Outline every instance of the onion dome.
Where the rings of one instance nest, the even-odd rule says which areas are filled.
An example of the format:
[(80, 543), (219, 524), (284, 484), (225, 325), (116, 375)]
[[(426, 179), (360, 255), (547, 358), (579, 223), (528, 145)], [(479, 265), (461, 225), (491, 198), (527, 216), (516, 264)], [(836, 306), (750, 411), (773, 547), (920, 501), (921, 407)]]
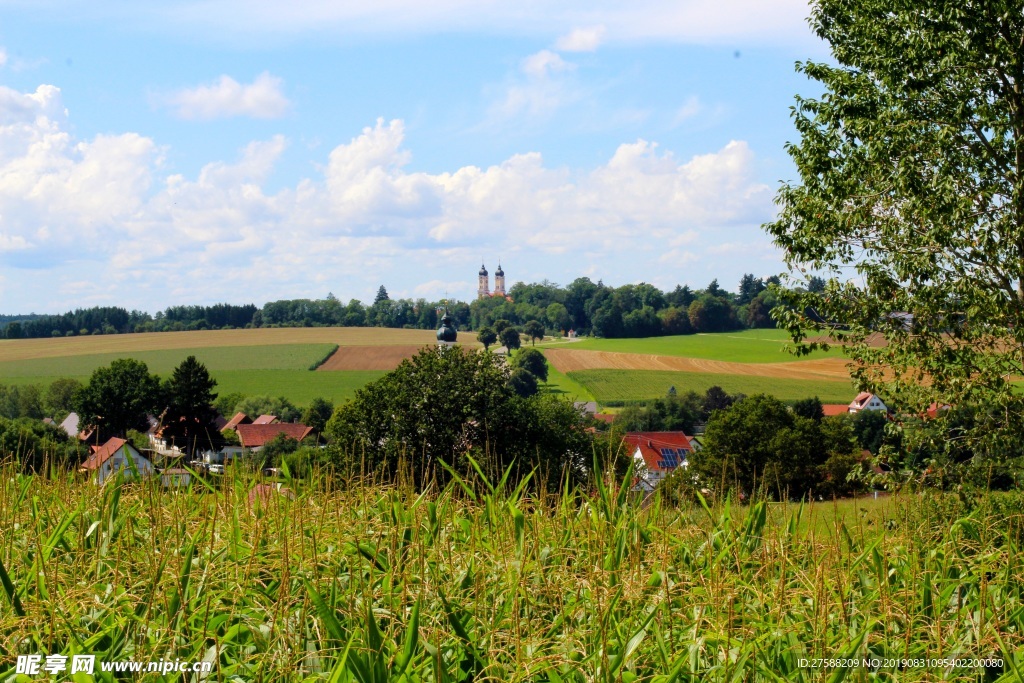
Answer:
[(479, 273), (480, 276), (487, 276), (488, 272), (483, 264), (482, 263)]
[(496, 276), (503, 277), (504, 273), (499, 262), (499, 264), (498, 268), (495, 273)]
[(453, 320), (446, 310), (441, 320), (441, 325), (437, 332), (437, 339), (439, 342), (450, 343), (456, 342), (457, 338), (457, 332), (455, 328)]

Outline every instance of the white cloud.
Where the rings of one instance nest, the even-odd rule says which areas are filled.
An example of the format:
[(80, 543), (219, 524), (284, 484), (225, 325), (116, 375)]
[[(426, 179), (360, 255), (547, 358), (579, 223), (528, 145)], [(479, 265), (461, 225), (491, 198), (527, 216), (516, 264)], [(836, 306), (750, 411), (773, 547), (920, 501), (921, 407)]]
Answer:
[(8, 61), (8, 56), (5, 48), (0, 47), (0, 68), (4, 67)]
[(542, 50), (529, 56), (523, 60), (521, 67), (522, 71), (527, 75), (536, 78), (545, 78), (554, 73), (558, 73), (574, 69), (575, 65), (565, 61), (560, 55), (548, 50)]
[(592, 52), (596, 50), (602, 42), (606, 31), (604, 25), (600, 25), (582, 28), (576, 28), (564, 35), (558, 38), (555, 44), (556, 49), (569, 52)]
[(402, 121), (380, 121), (330, 152), (320, 173), (273, 192), (265, 183), (288, 142), (280, 137), (248, 144), (234, 161), (211, 161), (193, 177), (161, 174), (161, 148), (151, 139), (132, 133), (77, 140), (69, 133), (59, 89), (44, 85), (28, 95), (0, 88), (0, 258), (18, 277), (18, 293), (6, 292), (8, 309), (64, 310), (71, 306), (110, 303), (152, 310), (175, 302), (263, 301), (336, 292), (342, 299), (370, 297), (382, 281), (393, 291), (433, 297), (447, 291), (453, 297), (472, 296), (478, 259), (500, 254), (513, 283), (525, 270), (569, 278), (591, 270), (619, 281), (648, 277), (652, 267), (683, 281), (657, 259), (671, 252), (692, 269), (714, 244), (750, 244), (772, 212), (770, 192), (754, 176), (754, 155), (744, 141), (734, 141), (718, 150), (682, 161), (645, 139), (623, 144), (606, 162), (584, 171), (550, 167), (537, 152), (522, 153), (490, 167), (467, 166), (438, 174), (413, 171)]
[(264, 71), (249, 85), (241, 84), (227, 75), (222, 75), (216, 82), (178, 91), (164, 98), (164, 103), (173, 108), (178, 117), (191, 120), (207, 120), (243, 116), (261, 119), (271, 119), (283, 117), (290, 108), (290, 103), (281, 90), (282, 80)]
[(703, 111), (703, 106), (697, 96), (691, 96), (683, 105), (678, 108), (672, 122), (673, 127), (677, 126), (695, 117)]
[(570, 75), (575, 70), (576, 65), (563, 59), (559, 54), (546, 49), (530, 55), (520, 62), (519, 73), (512, 76), (498, 90), (499, 94), (490, 105), (483, 127), (497, 127), (509, 124), (522, 125), (536, 119), (544, 119), (563, 107), (582, 98), (582, 91)]

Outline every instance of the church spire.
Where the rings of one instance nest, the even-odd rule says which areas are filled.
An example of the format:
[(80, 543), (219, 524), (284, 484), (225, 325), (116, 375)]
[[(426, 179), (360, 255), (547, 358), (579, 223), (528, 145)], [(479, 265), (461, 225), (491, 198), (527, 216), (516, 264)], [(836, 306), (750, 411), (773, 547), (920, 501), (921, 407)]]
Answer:
[(489, 275), (487, 270), (483, 263), (482, 263), (478, 278), (478, 298), (482, 299), (490, 296), (489, 281)]

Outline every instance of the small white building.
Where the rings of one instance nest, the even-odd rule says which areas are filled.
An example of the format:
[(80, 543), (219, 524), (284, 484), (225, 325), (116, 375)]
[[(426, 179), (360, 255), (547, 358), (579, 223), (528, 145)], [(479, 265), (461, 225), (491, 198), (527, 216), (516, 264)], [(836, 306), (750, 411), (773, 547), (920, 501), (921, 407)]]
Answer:
[(82, 465), (81, 470), (90, 473), (96, 484), (102, 484), (106, 479), (122, 470), (126, 478), (134, 478), (133, 465), (139, 476), (144, 477), (152, 476), (155, 472), (153, 464), (136, 450), (132, 444), (122, 439), (115, 437), (110, 439), (89, 456)]
[(860, 392), (857, 396), (849, 405), (848, 410), (850, 414), (854, 414), (863, 410), (875, 410), (888, 412), (888, 408), (884, 402), (875, 395), (869, 392)]

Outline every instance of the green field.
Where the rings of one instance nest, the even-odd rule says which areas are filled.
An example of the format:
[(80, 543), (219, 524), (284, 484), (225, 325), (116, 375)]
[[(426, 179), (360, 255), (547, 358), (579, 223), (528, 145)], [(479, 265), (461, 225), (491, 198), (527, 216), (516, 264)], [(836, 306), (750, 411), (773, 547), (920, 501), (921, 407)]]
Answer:
[(45, 386), (60, 377), (70, 377), (86, 382), (94, 369), (107, 365), (116, 358), (130, 357), (146, 362), (151, 372), (166, 378), (187, 355), (194, 355), (205, 364), (218, 384), (215, 390), (218, 394), (239, 393), (250, 395), (284, 396), (297, 405), (307, 405), (313, 398), (324, 397), (338, 403), (352, 397), (357, 389), (385, 374), (378, 371), (313, 372), (308, 370), (310, 365), (320, 359), (334, 347), (330, 344), (280, 344), (266, 346), (216, 347), (134, 351), (0, 362), (0, 384), (37, 384)]
[(759, 329), (724, 333), (655, 337), (636, 339), (612, 339), (590, 338), (575, 342), (549, 342), (543, 345), (550, 348), (570, 348), (576, 350), (586, 350), (686, 357), (748, 363), (773, 363), (807, 359), (816, 359), (828, 357), (841, 357), (841, 351), (835, 348), (798, 358), (785, 351), (784, 347), (791, 341), (785, 330)]
[(578, 401), (593, 401), (595, 399), (588, 389), (565, 374), (561, 373), (549, 364), (548, 367), (548, 379), (547, 383), (543, 385), (543, 389), (548, 392), (560, 395)]
[(815, 396), (827, 403), (848, 403), (854, 394), (851, 382), (794, 380), (742, 375), (708, 374), (684, 372), (600, 369), (571, 372), (568, 377), (583, 386), (601, 403), (610, 402), (647, 400), (664, 396), (672, 385), (679, 394), (691, 390), (702, 393), (712, 386), (719, 386), (729, 393), (742, 393), (748, 395), (759, 393), (771, 394), (784, 401), (792, 401)]
[(114, 359), (130, 357), (145, 362), (151, 372), (166, 377), (189, 355), (193, 355), (213, 373), (224, 370), (276, 369), (289, 370), (306, 370), (333, 348), (333, 344), (281, 344), (262, 346), (233, 346), (114, 352), (95, 354), (37, 358), (0, 362), (0, 382), (27, 377), (66, 377), (87, 378), (96, 368), (109, 365)]
[(384, 371), (346, 371), (316, 372), (305, 370), (287, 370), (263, 369), (259, 370), (232, 370), (213, 372), (213, 376), (218, 382), (217, 392), (226, 393), (238, 392), (247, 395), (260, 395), (283, 396), (299, 406), (307, 406), (312, 399), (319, 397), (330, 399), (337, 404), (353, 397), (357, 389), (384, 375)]

